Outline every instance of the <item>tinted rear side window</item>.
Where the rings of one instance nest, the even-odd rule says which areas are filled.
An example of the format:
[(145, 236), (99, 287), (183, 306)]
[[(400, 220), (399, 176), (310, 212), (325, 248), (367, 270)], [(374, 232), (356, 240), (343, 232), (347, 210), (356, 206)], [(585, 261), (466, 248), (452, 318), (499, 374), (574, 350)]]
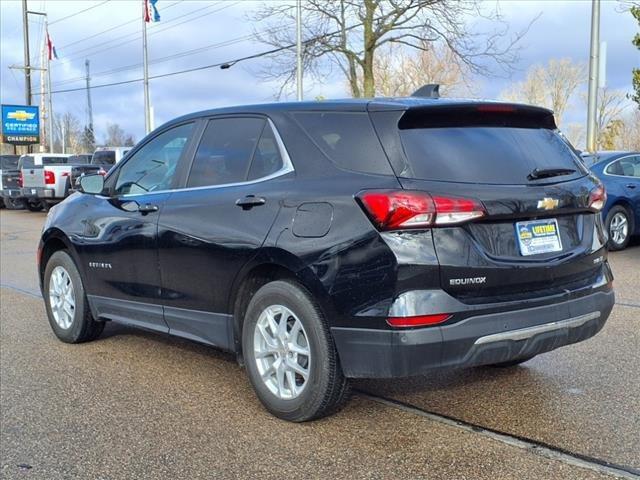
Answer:
[(98, 165), (114, 165), (116, 158), (114, 151), (98, 151), (93, 154), (91, 161), (91, 164)]
[(400, 135), (408, 161), (405, 169), (399, 176), (438, 181), (498, 184), (523, 184), (530, 183), (527, 177), (534, 169), (557, 168), (575, 169), (575, 174), (549, 178), (542, 181), (565, 181), (584, 175), (585, 171), (575, 154), (555, 131), (543, 128), (490, 127), (473, 127), (421, 128), (401, 130)]
[(333, 163), (342, 168), (360, 172), (378, 174), (393, 174), (389, 163), (377, 137), (367, 113), (351, 112), (295, 112), (294, 117), (319, 148)]
[(10, 155), (4, 156), (4, 155), (0, 157), (1, 158), (0, 163), (0, 168), (4, 170), (8, 170), (15, 169), (17, 168), (18, 164), (19, 157)]
[(241, 182), (246, 180), (252, 158), (266, 121), (258, 118), (222, 118), (210, 120), (206, 128), (195, 156), (187, 184), (188, 187), (211, 186)]

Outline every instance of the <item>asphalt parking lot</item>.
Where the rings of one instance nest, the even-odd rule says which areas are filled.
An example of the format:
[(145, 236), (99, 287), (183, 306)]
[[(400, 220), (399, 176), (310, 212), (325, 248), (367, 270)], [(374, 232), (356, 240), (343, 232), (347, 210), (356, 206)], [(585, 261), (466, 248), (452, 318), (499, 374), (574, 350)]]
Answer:
[(45, 214), (2, 210), (0, 214), (0, 478), (10, 479), (231, 478), (295, 478), (572, 479), (640, 478), (640, 242), (622, 252), (612, 253), (610, 259), (616, 278), (617, 304), (604, 330), (591, 340), (545, 354), (519, 367), (508, 369), (476, 368), (402, 380), (354, 382), (354, 397), (340, 413), (324, 420), (298, 425), (277, 420), (262, 409), (242, 371), (231, 356), (206, 346), (110, 324), (99, 341), (80, 345), (61, 344), (50, 331), (37, 285), (34, 254)]

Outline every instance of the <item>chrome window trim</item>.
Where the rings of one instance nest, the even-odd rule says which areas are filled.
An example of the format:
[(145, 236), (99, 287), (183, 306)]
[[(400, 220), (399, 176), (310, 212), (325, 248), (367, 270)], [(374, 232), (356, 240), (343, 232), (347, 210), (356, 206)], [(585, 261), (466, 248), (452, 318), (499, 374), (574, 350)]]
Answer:
[(154, 191), (132, 194), (125, 194), (117, 197), (125, 199), (151, 195), (175, 192), (204, 190), (249, 185), (271, 180), (295, 171), (294, 167), (285, 145), (276, 127), (268, 116), (267, 121), (274, 134), (279, 151), (283, 161), (283, 166), (277, 171), (269, 175), (253, 180), (209, 186), (187, 187)]
[(623, 175), (613, 174), (607, 172), (607, 170), (613, 163), (632, 157), (638, 157), (640, 160), (640, 154), (630, 154), (613, 160), (606, 165), (603, 170), (603, 174), (607, 176), (614, 177), (625, 178), (629, 178), (634, 179), (632, 178), (640, 179), (640, 177)]

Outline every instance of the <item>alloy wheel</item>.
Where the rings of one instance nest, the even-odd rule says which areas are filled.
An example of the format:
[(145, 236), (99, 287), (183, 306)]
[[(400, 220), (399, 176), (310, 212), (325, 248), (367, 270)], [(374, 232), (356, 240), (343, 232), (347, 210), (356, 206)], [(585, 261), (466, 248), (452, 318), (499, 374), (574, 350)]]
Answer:
[(69, 274), (65, 268), (61, 266), (56, 266), (51, 274), (49, 284), (49, 300), (52, 314), (57, 325), (61, 328), (67, 330), (73, 322), (75, 311), (75, 296), (73, 283)]
[(616, 244), (621, 245), (626, 240), (628, 233), (628, 221), (626, 216), (621, 212), (616, 212), (610, 222), (609, 233), (612, 239)]
[(305, 388), (309, 380), (311, 360), (311, 353), (307, 335), (301, 322), (289, 308), (281, 305), (273, 305), (264, 309), (258, 318), (255, 328), (253, 342), (255, 359), (260, 376), (266, 387), (278, 398), (288, 400), (298, 397)]

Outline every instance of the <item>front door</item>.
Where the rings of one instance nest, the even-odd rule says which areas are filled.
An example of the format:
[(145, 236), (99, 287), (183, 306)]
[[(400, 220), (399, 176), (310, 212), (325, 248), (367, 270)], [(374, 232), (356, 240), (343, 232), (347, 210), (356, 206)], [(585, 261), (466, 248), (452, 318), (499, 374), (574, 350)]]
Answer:
[(190, 138), (194, 123), (187, 123), (164, 131), (149, 140), (107, 178), (108, 196), (89, 196), (83, 242), (80, 252), (87, 278), (87, 292), (94, 314), (155, 330), (168, 331), (163, 315), (161, 303), (161, 289), (158, 262), (158, 220), (166, 201), (170, 196), (180, 159)]
[(159, 229), (160, 263), (165, 309), (165, 319), (172, 333), (195, 339), (226, 348), (231, 348), (231, 313), (228, 308), (231, 286), (238, 272), (255, 254), (264, 241), (280, 207), (281, 190), (286, 181), (283, 176), (293, 170), (280, 139), (269, 121), (260, 117), (228, 117), (210, 119), (195, 154), (185, 189), (176, 190), (167, 201), (160, 216)]

